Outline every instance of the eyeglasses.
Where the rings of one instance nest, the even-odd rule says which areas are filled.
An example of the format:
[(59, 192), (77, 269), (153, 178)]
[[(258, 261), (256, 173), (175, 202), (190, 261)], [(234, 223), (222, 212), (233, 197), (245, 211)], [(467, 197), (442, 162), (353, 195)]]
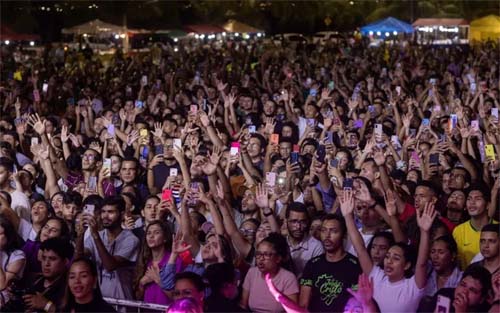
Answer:
[(247, 229), (241, 228), (240, 231), (242, 234), (247, 235), (254, 235), (256, 232), (256, 230), (251, 229)]
[(269, 259), (274, 255), (277, 253), (273, 252), (262, 252), (259, 251), (255, 252), (255, 257), (256, 259), (260, 258)]

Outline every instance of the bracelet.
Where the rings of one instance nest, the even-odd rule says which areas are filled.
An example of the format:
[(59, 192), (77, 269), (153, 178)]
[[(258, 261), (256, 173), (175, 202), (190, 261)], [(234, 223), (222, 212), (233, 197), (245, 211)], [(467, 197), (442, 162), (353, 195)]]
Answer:
[(45, 306), (44, 309), (44, 311), (49, 312), (51, 307), (52, 307), (53, 303), (49, 300)]
[(274, 214), (273, 210), (269, 209), (270, 210), (266, 213), (267, 212), (263, 211), (263, 215), (266, 217), (270, 216)]

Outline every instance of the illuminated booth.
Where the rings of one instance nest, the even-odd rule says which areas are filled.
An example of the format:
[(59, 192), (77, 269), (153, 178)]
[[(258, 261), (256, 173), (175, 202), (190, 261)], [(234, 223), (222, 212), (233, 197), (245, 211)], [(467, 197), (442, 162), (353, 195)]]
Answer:
[(496, 40), (500, 39), (500, 16), (493, 15), (489, 15), (484, 17), (471, 21), (470, 26), (470, 40), (473, 41)]
[(361, 28), (362, 35), (366, 36), (370, 36), (371, 39), (377, 39), (375, 38), (384, 39), (393, 39), (399, 35), (405, 34), (409, 34), (413, 33), (414, 29), (411, 25), (407, 23), (392, 17), (388, 17), (388, 18), (369, 24)]
[(423, 45), (439, 45), (462, 44), (468, 44), (469, 40), (469, 22), (464, 19), (438, 18), (422, 18), (417, 20), (412, 24), (415, 30), (416, 42)]

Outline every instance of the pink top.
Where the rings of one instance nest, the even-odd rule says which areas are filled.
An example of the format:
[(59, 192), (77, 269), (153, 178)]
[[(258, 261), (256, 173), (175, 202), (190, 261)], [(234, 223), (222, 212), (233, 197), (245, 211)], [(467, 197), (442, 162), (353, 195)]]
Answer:
[[(159, 285), (154, 282), (151, 283), (146, 285), (144, 292), (144, 302), (157, 304), (164, 305), (170, 305), (173, 301), (172, 299), (168, 298)], [(161, 260), (158, 265), (161, 270), (168, 262), (170, 256), (170, 252), (166, 252), (164, 256)], [(182, 263), (181, 259), (177, 257), (176, 264), (176, 273), (181, 272)], [(147, 262), (147, 267), (153, 265), (151, 261)]]

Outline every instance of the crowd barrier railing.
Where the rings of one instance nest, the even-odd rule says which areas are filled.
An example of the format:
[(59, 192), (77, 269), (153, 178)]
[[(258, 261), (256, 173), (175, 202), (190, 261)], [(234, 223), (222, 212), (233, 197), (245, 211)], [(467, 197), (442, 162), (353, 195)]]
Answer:
[(143, 302), (141, 301), (136, 301), (120, 299), (110, 298), (104, 297), (103, 299), (109, 304), (115, 308), (119, 312), (138, 312), (136, 313), (145, 312), (166, 312), (169, 306)]

